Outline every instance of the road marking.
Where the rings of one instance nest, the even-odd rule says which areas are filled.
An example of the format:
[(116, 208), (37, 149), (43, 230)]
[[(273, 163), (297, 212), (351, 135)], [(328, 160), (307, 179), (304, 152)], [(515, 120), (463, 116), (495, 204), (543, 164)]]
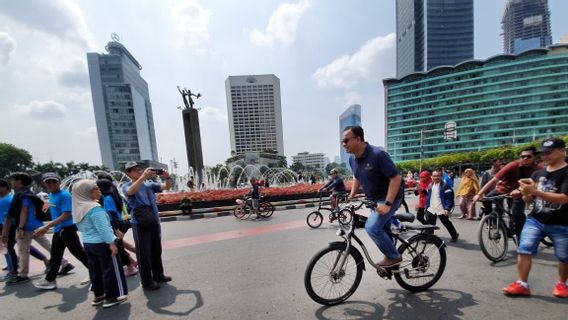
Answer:
[(253, 228), (235, 230), (210, 234), (196, 236), (172, 240), (162, 242), (162, 249), (171, 249), (195, 245), (200, 244), (232, 239), (251, 236), (268, 233), (300, 228), (301, 227), (306, 226), (304, 219), (280, 224), (257, 227)]

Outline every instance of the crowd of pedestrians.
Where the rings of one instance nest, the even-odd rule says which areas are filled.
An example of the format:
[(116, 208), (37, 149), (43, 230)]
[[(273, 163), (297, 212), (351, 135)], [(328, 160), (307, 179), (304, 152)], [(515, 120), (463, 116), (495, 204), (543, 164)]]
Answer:
[[(0, 179), (0, 224), (2, 245), (6, 250), (5, 256), (7, 273), (0, 279), (8, 285), (15, 285), (29, 281), (29, 259), (32, 255), (46, 264), (45, 277), (33, 284), (40, 290), (57, 290), (57, 277), (68, 273), (76, 267), (63, 258), (66, 248), (88, 271), (89, 277), (81, 282), (82, 286), (89, 283), (94, 296), (92, 306), (112, 307), (127, 300), (128, 291), (126, 277), (135, 275), (139, 272), (143, 290), (156, 290), (160, 288), (159, 283), (171, 281), (171, 277), (165, 275), (161, 257), (161, 230), (155, 193), (171, 188), (171, 180), (168, 171), (149, 168), (144, 170), (137, 162), (128, 162), (125, 167), (125, 173), (132, 180), (123, 186), (122, 192), (125, 198), (121, 196), (113, 179), (109, 174), (100, 174), (97, 181), (85, 179), (74, 182), (69, 191), (61, 189), (61, 178), (54, 172), (43, 173), (41, 181), (43, 186), (49, 193), (49, 201), (44, 201), (32, 191), (33, 179), (29, 174), (18, 172), (11, 174), (7, 180)], [(125, 240), (124, 236), (129, 229), (133, 230), (134, 245)], [(34, 241), (49, 253), (49, 259), (32, 245)], [(162, 183), (151, 182), (157, 175), (161, 176)], [(46, 236), (49, 229), (53, 231), (51, 242)], [(128, 252), (135, 254), (136, 260)]]

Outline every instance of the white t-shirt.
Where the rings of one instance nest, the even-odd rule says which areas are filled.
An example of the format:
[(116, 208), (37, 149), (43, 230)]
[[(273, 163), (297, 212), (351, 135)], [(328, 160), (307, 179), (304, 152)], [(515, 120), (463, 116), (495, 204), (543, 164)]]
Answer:
[(439, 190), (440, 186), (439, 182), (438, 184), (436, 184), (432, 183), (432, 192), (430, 196), (430, 206), (427, 210), (431, 213), (439, 215), (443, 215), (444, 213), (444, 209), (441, 202)]

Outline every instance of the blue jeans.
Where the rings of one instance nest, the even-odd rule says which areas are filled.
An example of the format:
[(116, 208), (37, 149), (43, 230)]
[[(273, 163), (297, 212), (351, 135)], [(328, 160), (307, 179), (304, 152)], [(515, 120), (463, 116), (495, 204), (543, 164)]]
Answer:
[(517, 252), (524, 255), (535, 255), (538, 250), (538, 246), (540, 242), (545, 236), (549, 236), (552, 240), (554, 245), (554, 252), (557, 259), (563, 263), (568, 263), (568, 226), (560, 225), (549, 225), (543, 224), (531, 216), (529, 215), (527, 218), (522, 231)]
[[(386, 258), (393, 260), (399, 258), (400, 256), (392, 240), (389, 235), (387, 235), (384, 229), (386, 225), (390, 225), (392, 217), (401, 204), (401, 199), (396, 199), (391, 207), (391, 209), (388, 214), (381, 215), (376, 212), (375, 208), (371, 209), (371, 213), (366, 222), (365, 227), (366, 231), (382, 253), (384, 254)], [(380, 201), (377, 203), (384, 203), (384, 201)]]

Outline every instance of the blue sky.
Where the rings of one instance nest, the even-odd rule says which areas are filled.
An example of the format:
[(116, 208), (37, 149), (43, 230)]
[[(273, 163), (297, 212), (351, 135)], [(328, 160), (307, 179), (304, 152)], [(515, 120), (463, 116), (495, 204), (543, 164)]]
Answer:
[[(329, 0), (269, 1), (174, 0), (154, 1), (22, 0), (18, 1), (0, 0), (0, 112), (3, 124), (0, 128), (0, 140), (27, 149), (37, 161), (82, 161), (101, 164), (92, 106), (85, 52), (102, 52), (112, 33), (118, 33), (122, 42), (143, 66), (142, 75), (148, 83), (153, 106), (159, 156), (164, 164), (175, 158), (180, 165), (179, 173), (187, 171), (181, 114), (176, 108), (183, 103), (175, 86), (186, 87), (203, 95), (195, 105), (202, 108), (200, 114), (204, 160), (207, 165), (222, 163), (230, 153), (230, 147), (224, 81), (230, 75), (274, 73), (281, 81), (285, 153), (289, 157), (303, 151), (324, 153), (332, 160), (339, 152), (338, 116), (352, 103), (361, 103), (363, 123), (368, 141), (381, 146), (384, 141), (384, 99), (381, 79), (395, 76), (395, 23), (394, 0)], [(505, 0), (475, 0), (475, 58), (483, 59), (503, 52), (500, 21)], [(553, 39), (556, 43), (568, 30), (568, 1), (550, 0)]]

